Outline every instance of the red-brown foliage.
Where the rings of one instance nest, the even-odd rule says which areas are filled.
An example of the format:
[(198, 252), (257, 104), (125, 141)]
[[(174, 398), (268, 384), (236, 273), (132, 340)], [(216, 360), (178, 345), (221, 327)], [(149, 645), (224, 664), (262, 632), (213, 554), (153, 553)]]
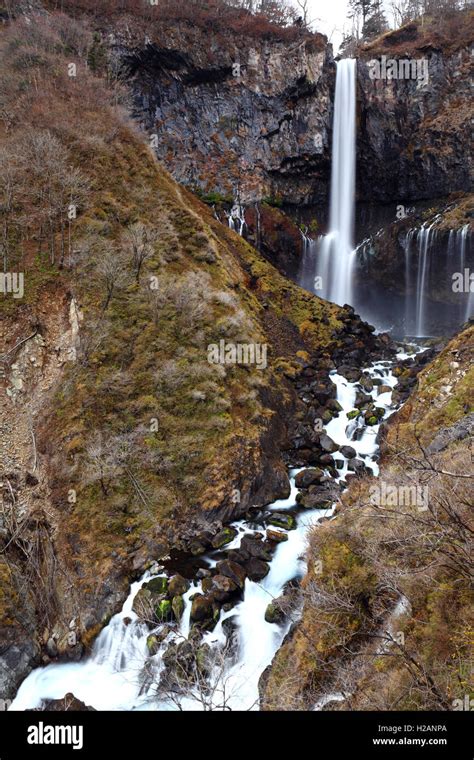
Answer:
[(258, 37), (275, 37), (287, 39), (297, 39), (303, 32), (298, 26), (283, 26), (269, 20), (265, 15), (259, 14), (254, 15), (242, 9), (231, 7), (221, 0), (184, 0), (179, 5), (173, 0), (160, 0), (158, 5), (154, 6), (147, 0), (46, 0), (45, 5), (52, 10), (63, 11), (71, 16), (89, 15), (101, 20), (105, 18), (116, 18), (129, 14), (152, 23), (188, 22), (207, 29), (220, 30), (226, 29)]

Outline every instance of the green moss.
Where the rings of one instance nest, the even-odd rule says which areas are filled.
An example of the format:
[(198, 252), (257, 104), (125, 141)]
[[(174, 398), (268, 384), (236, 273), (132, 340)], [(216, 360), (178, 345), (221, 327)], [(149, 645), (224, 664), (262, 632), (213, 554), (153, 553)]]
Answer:
[(155, 615), (158, 622), (165, 622), (171, 619), (173, 615), (172, 601), (164, 599), (160, 602), (155, 609)]
[(153, 579), (145, 584), (145, 588), (146, 588), (155, 594), (166, 594), (168, 589), (168, 577), (159, 577), (154, 579)]
[(277, 208), (281, 208), (283, 204), (283, 200), (282, 200), (281, 196), (267, 196), (262, 199), (262, 203), (263, 203), (271, 207)]
[(287, 514), (279, 513), (280, 514), (273, 513), (267, 520), (268, 524), (277, 527), (289, 530), (292, 530), (296, 528), (296, 521), (295, 517), (291, 514)]

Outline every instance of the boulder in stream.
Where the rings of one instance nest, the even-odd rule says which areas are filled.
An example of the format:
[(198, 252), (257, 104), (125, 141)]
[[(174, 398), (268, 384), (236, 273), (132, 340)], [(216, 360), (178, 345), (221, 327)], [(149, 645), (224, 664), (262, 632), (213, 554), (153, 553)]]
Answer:
[(319, 438), (319, 445), (325, 452), (330, 454), (335, 452), (339, 450), (339, 446), (325, 433), (322, 433)]
[(230, 578), (236, 583), (239, 588), (243, 589), (245, 582), (245, 577), (246, 577), (244, 568), (239, 564), (230, 560), (223, 560), (218, 562), (216, 566), (217, 573)]
[(229, 543), (234, 539), (237, 534), (237, 530), (229, 526), (219, 531), (213, 538), (211, 542), (212, 548), (219, 549), (223, 547)]
[(357, 453), (355, 449), (349, 445), (345, 445), (340, 448), (340, 453), (345, 457), (348, 459), (352, 459), (356, 457)]
[(309, 468), (297, 473), (295, 480), (295, 484), (297, 488), (308, 488), (309, 486), (319, 482), (323, 475), (324, 474), (322, 470), (318, 468)]
[(246, 535), (242, 538), (240, 551), (246, 552), (250, 558), (257, 558), (266, 561), (270, 561), (272, 556), (271, 547), (263, 542), (261, 535)]
[(184, 611), (185, 605), (184, 600), (182, 595), (175, 595), (172, 600), (172, 610), (174, 615), (177, 620), (181, 619)]
[(277, 543), (288, 541), (288, 534), (281, 531), (273, 530), (268, 527), (266, 534), (267, 540), (276, 542)]
[(170, 580), (168, 586), (168, 593), (170, 597), (180, 596), (186, 593), (190, 586), (190, 582), (182, 576), (176, 573)]
[(267, 519), (268, 523), (278, 528), (282, 528), (288, 530), (292, 530), (296, 528), (296, 521), (295, 516), (289, 513), (281, 512), (273, 512)]
[(285, 615), (277, 601), (275, 601), (268, 604), (265, 613), (265, 622), (272, 624), (279, 624), (285, 621)]
[(206, 596), (198, 594), (193, 598), (190, 616), (192, 622), (200, 622), (211, 619), (213, 615), (213, 608), (212, 599)]
[(228, 601), (235, 593), (239, 591), (239, 587), (236, 582), (227, 576), (221, 574), (217, 574), (212, 579), (211, 594), (214, 599), (221, 603)]
[(253, 581), (257, 582), (261, 580), (269, 574), (270, 568), (269, 564), (262, 560), (255, 558), (251, 558), (246, 564), (245, 568), (247, 572), (248, 577)]

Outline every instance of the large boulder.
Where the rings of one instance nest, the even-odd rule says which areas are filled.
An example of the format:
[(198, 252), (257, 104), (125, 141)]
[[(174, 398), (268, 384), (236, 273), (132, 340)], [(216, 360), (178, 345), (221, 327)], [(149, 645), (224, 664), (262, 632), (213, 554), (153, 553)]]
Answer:
[(246, 565), (246, 570), (249, 578), (253, 581), (257, 582), (261, 580), (268, 575), (270, 568), (269, 564), (259, 559), (255, 558), (251, 558)]
[(276, 601), (275, 601), (268, 604), (265, 613), (265, 622), (273, 624), (279, 624), (285, 621), (285, 615), (280, 607)]
[(292, 530), (296, 528), (296, 520), (295, 516), (290, 513), (282, 512), (273, 512), (267, 519), (267, 523), (278, 528), (282, 528), (288, 530)]
[(192, 622), (200, 622), (212, 619), (213, 613), (213, 608), (212, 599), (206, 596), (200, 595), (196, 595), (192, 602), (190, 617)]
[(295, 480), (295, 484), (297, 488), (308, 488), (309, 486), (319, 482), (324, 473), (321, 469), (317, 468), (308, 468), (296, 474)]
[(213, 577), (211, 591), (212, 597), (221, 603), (228, 601), (239, 589), (237, 583), (227, 576), (219, 574)]
[(237, 534), (237, 529), (230, 527), (225, 527), (217, 533), (213, 538), (211, 542), (211, 546), (215, 549), (219, 549), (223, 547), (229, 543), (234, 539)]
[(228, 577), (236, 583), (239, 588), (243, 589), (245, 582), (245, 569), (239, 564), (230, 560), (223, 560), (218, 562), (216, 566), (217, 573)]
[(177, 574), (170, 579), (168, 586), (168, 595), (171, 597), (180, 596), (186, 593), (190, 587), (190, 582), (182, 576)]
[(356, 457), (358, 455), (357, 454), (356, 450), (352, 447), (348, 445), (343, 445), (345, 446), (341, 446), (340, 451), (341, 454), (348, 459), (352, 459)]
[(254, 557), (262, 560), (269, 561), (272, 555), (271, 548), (263, 542), (261, 536), (253, 535), (247, 535), (242, 538), (240, 550), (246, 552), (250, 558)]
[(160, 576), (151, 580), (144, 584), (143, 588), (147, 589), (154, 594), (161, 595), (167, 594), (168, 588), (168, 578), (164, 576)]
[(315, 487), (308, 492), (301, 493), (297, 495), (298, 504), (302, 507), (310, 509), (327, 509), (331, 507), (334, 502), (338, 499), (340, 492), (339, 486), (335, 483), (328, 483), (321, 487)]
[(370, 375), (366, 374), (364, 374), (359, 378), (359, 383), (363, 389), (366, 393), (370, 393), (373, 389), (374, 385), (373, 380)]
[(335, 452), (339, 450), (339, 447), (327, 434), (323, 433), (319, 438), (319, 445), (325, 452), (330, 454)]

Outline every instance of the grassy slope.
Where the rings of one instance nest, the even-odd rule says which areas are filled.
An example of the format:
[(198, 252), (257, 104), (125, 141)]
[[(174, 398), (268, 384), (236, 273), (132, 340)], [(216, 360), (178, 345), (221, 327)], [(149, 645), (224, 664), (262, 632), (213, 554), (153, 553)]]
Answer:
[[(203, 203), (177, 186), (157, 162), (116, 101), (126, 100), (118, 85), (110, 89), (86, 67), (94, 37), (86, 24), (55, 15), (29, 24), (21, 20), (2, 32), (0, 56), (2, 108), (8, 115), (0, 135), (2, 146), (12, 146), (34, 134), (51, 133), (67, 152), (69, 165), (79, 170), (89, 187), (73, 226), (73, 262), (66, 256), (64, 269), (49, 263), (47, 251), (39, 252), (39, 231), (32, 222), (21, 247), (13, 232), (11, 264), (25, 272), (26, 292), (22, 302), (4, 296), (0, 302), (9, 348), (16, 330), (22, 338), (35, 322), (48, 334), (48, 304), (73, 295), (83, 315), (77, 360), (65, 366), (63, 377), (37, 423), (41, 462), (50, 477), (51, 503), (44, 505), (55, 532), (55, 545), (60, 565), (70, 573), (78, 592), (92, 601), (105, 580), (129, 567), (132, 556), (150, 541), (155, 553), (203, 510), (214, 510), (228, 499), (235, 486), (246, 492), (263, 466), (262, 437), (272, 431), (277, 409), (292, 403), (292, 392), (286, 378), (298, 369), (297, 350), (322, 351), (330, 345), (339, 312), (286, 281), (244, 241), (217, 222)], [(123, 282), (118, 283), (106, 312), (100, 272), (100, 245), (108, 244), (120, 254), (124, 231), (137, 221), (146, 224), (156, 235), (153, 250), (137, 284), (128, 262)], [(207, 345), (221, 340), (269, 342), (269, 368), (264, 372), (251, 367), (211, 367), (207, 361)], [(122, 447), (111, 464), (103, 454), (104, 490), (91, 452), (99, 434), (105, 451), (111, 440)], [(18, 213), (30, 218), (28, 189), (36, 182), (39, 193), (44, 178), (41, 172), (23, 178), (26, 189), (18, 198)], [(150, 275), (159, 278), (158, 296), (154, 297), (148, 286)], [(66, 75), (69, 62), (77, 63), (77, 77)], [(74, 506), (66, 501), (72, 488), (78, 496)], [(158, 419), (158, 430), (151, 432), (150, 420)], [(1, 607), (8, 613), (8, 594)]]

